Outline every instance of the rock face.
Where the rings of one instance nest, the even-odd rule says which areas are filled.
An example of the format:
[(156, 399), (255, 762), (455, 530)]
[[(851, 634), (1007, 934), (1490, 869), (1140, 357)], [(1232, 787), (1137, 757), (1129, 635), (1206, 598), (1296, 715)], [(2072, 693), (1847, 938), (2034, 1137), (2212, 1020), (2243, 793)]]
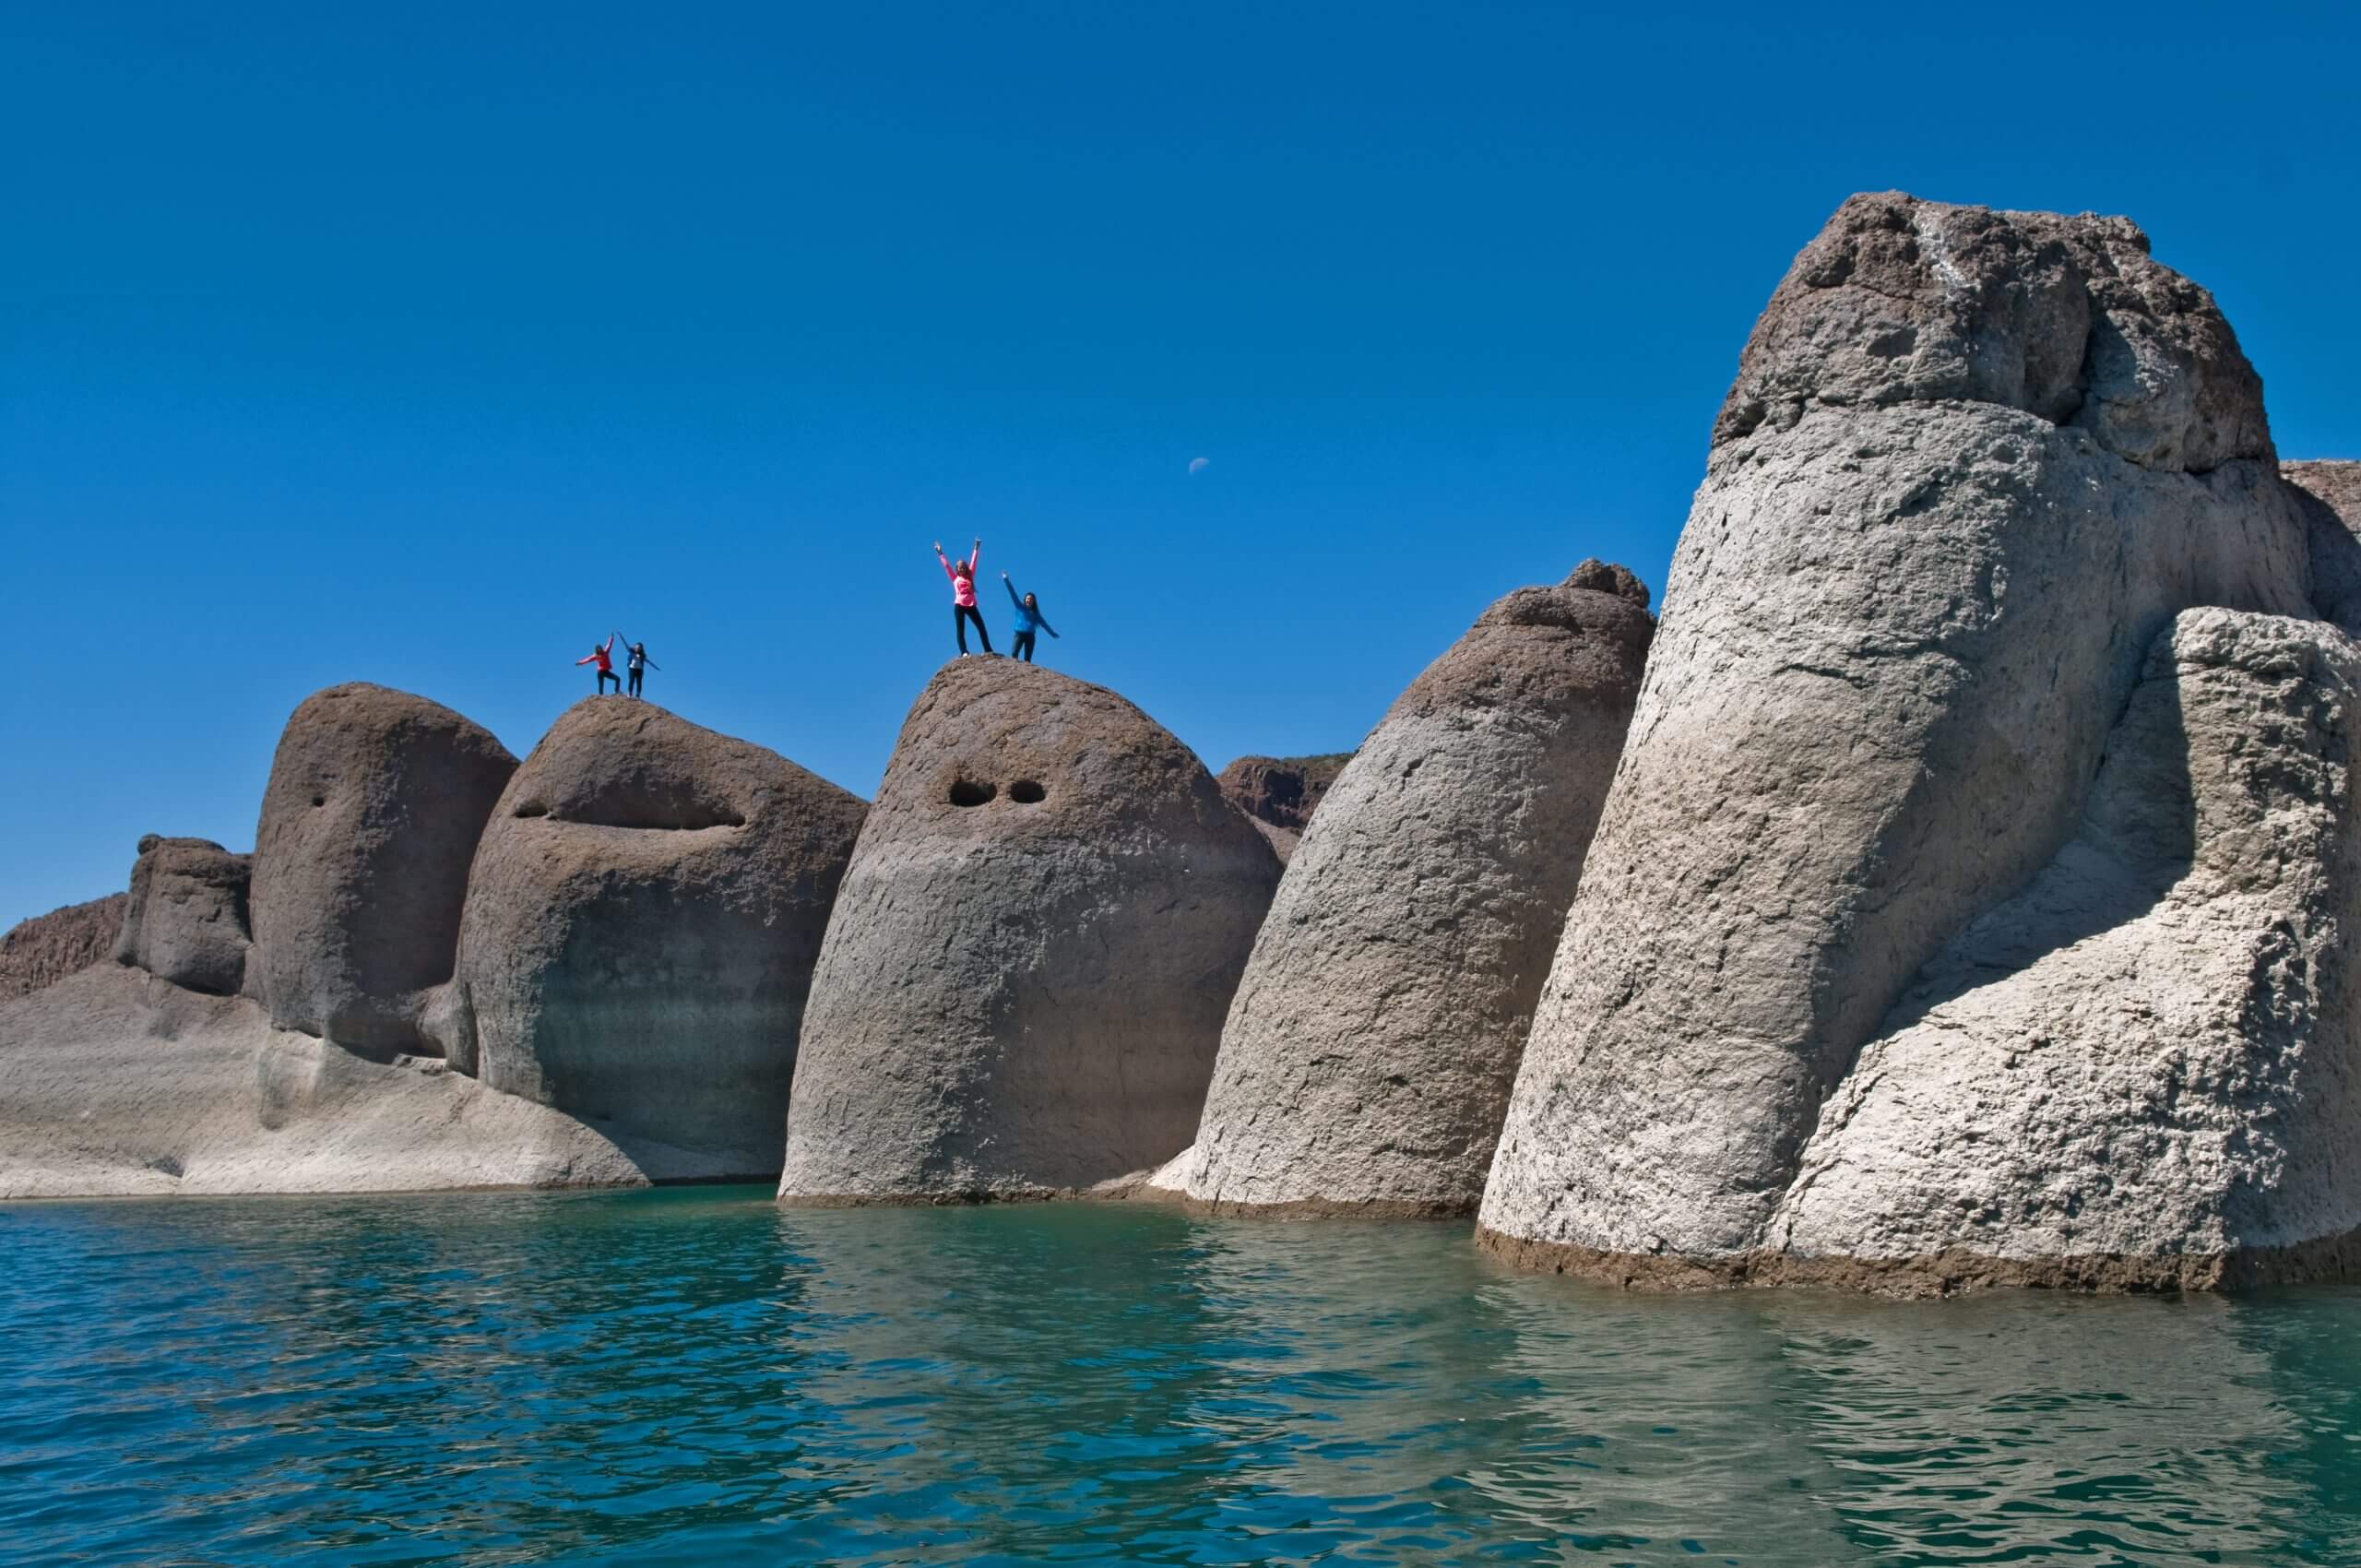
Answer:
[(1021, 662), (974, 658), (946, 664), (911, 708), (846, 879), (814, 981), (790, 1105), (782, 1198), (810, 1201), (945, 1201), (1052, 1195), (1084, 1189), (1163, 1163), (1190, 1142), (1217, 1047), (1223, 1015), (1280, 873), (1275, 854), (1183, 745), (1116, 694)]
[(237, 994), (243, 987), (250, 947), (248, 911), (250, 856), (233, 854), (208, 839), (148, 836), (140, 839), (125, 918), (113, 955), (117, 959), (185, 989), (224, 995)]
[(2180, 610), (2202, 604), (2304, 617), (2312, 544), (2298, 492), (2279, 479), (2255, 376), (2206, 292), (2156, 264), (2129, 222), (1944, 207), (1891, 195), (1854, 198), (1796, 261), (1750, 341), (1671, 572), (1665, 614), (1619, 772), (1536, 1016), (1480, 1214), (1493, 1243), (1528, 1261), (1631, 1278), (1682, 1271), (1733, 1277), (1763, 1252), (1827, 1105), (1917, 972), (1978, 915), (2025, 889), (2077, 835), (2094, 778), (2151, 646)]
[(1930, 963), (1825, 1107), (1756, 1265), (1796, 1278), (1890, 1271), (1905, 1287), (1942, 1289), (1987, 1279), (2071, 1285), (2199, 1287), (2343, 1272), (2361, 1252), (2347, 1236), (2361, 1221), (2361, 832), (2352, 772), (2361, 737), (2361, 647), (2322, 624), (2200, 609), (2183, 613), (2149, 653), (2144, 678), (2113, 732), (2079, 833), (2028, 888), (1977, 919)]
[(266, 790), (254, 854), (251, 909), (262, 996), (274, 1022), (380, 1059), (427, 1049), (416, 1023), (426, 992), (450, 979), (469, 862), (490, 812), (517, 765), (492, 733), (458, 714), (421, 697), (361, 683), (319, 691), (297, 707), (281, 736)]
[(452, 1061), (495, 1087), (580, 1116), (623, 1141), (649, 1139), (701, 1155), (714, 1175), (772, 1177), (778, 1170), (787, 1098), (813, 966), (865, 810), (860, 800), (761, 747), (700, 728), (650, 705), (586, 698), (562, 716), (509, 783), (483, 836), (469, 879), (457, 977), (433, 1022)]
[(2361, 634), (2361, 461), (2313, 460), (2282, 463), (2281, 474), (2298, 489), (2297, 499), (2306, 517), (2314, 602), (2319, 613), (2350, 634)]
[(1284, 758), (1252, 755), (1237, 758), (1215, 777), (1225, 796), (1253, 821), (1284, 861), (1290, 857), (1320, 803), (1353, 754), (1344, 753)]
[(276, 1030), (257, 1002), (167, 985), (133, 968), (102, 963), (0, 1007), (0, 1199), (213, 1194), (381, 1192), (528, 1186), (633, 1185), (694, 1171), (642, 1153), (626, 1154), (600, 1134), (557, 1111), (493, 1091), (437, 1062), (408, 1057), (374, 1063), (307, 1034)]
[(1521, 588), (1497, 602), (1405, 692), (1338, 778), (1287, 873), (1231, 1007), (1197, 1141), (1178, 1172), (1190, 1197), (1218, 1207), (1444, 1214), (1469, 1213), (1478, 1200), (1529, 1024), (1623, 743), (1654, 628), (1646, 590), (1630, 572), (1588, 561), (1561, 587)]
[(113, 951), (127, 900), (123, 893), (65, 908), (20, 921), (0, 937), (0, 1002), (43, 989), (108, 956)]

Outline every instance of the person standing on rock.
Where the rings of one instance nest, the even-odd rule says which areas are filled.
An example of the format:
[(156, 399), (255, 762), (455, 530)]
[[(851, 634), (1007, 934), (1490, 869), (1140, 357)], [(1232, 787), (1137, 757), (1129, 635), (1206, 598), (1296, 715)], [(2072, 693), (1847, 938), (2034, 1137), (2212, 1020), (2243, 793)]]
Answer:
[(1003, 571), (1001, 576), (1014, 606), (1016, 619), (1011, 655), (1032, 663), (1036, 641), (1036, 627), (1048, 630), (1053, 638), (1061, 636), (1041, 613), (1036, 594), (1028, 592), (1019, 597), (1007, 573)]
[(628, 695), (636, 698), (641, 696), (644, 670), (648, 667), (660, 670), (648, 656), (643, 643), (627, 642)]
[(619, 634), (611, 633), (605, 645), (595, 645), (588, 655), (575, 662), (577, 667), (595, 662), (599, 695), (605, 695), (607, 681), (613, 680), (619, 694), (623, 686), (622, 678), (614, 674), (611, 666), (611, 652)]
[(966, 637), (967, 624), (972, 620), (987, 655), (992, 653), (989, 635), (977, 602), (973, 575), (980, 552), (980, 537), (974, 540), (969, 557), (965, 562), (954, 562), (945, 555), (939, 540), (932, 547), (952, 584), (955, 600), (955, 631), (960, 655), (968, 654)]

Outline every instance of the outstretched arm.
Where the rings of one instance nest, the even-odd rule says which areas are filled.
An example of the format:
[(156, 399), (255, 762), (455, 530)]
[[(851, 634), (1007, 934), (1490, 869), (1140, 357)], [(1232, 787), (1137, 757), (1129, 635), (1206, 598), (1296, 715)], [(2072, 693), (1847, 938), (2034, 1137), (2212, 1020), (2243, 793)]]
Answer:
[(1057, 638), (1061, 636), (1051, 624), (1041, 615), (1038, 606), (1034, 612), (1043, 628), (1049, 631), (1053, 638)]
[(650, 667), (660, 671), (661, 666), (652, 659), (652, 658), (647, 658), (643, 655), (645, 661)]
[(975, 569), (980, 554), (980, 537), (977, 537), (974, 540), (970, 554), (967, 563), (971, 576)]
[(592, 662), (596, 656), (592, 655), (575, 660), (575, 663), (577, 667)]
[(934, 546), (934, 551), (942, 566), (947, 576), (956, 580), (956, 574), (950, 560), (943, 550), (942, 545), (938, 541)]
[(1014, 605), (1022, 610), (1023, 606), (1022, 600), (1010, 581), (1006, 573), (1002, 573), (1002, 579)]

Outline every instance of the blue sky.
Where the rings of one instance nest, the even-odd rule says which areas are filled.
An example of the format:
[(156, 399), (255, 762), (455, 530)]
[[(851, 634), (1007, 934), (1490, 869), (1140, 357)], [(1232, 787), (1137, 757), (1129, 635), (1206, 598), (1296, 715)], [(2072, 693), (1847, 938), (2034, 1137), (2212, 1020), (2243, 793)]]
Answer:
[(122, 886), (141, 832), (194, 833), (247, 849), (277, 728), (307, 691), (353, 678), (423, 692), (489, 724), (520, 754), (590, 681), (570, 660), (614, 627), (651, 645), (661, 701), (870, 793), (909, 701), (951, 646), (946, 591), (927, 546), (984, 535), (988, 588), (1010, 568), (1063, 631), (1046, 661), (1125, 692), (1206, 757), (1347, 748), (1491, 598), (1596, 554), (1630, 563), (1658, 590), (1739, 346), (1789, 258), (1849, 192), (1894, 186), (1942, 200), (2131, 214), (2165, 259), (2215, 291), (2262, 374), (2287, 456), (2361, 456), (2351, 381), (2361, 356), (2361, 153), (2350, 87), (2361, 25), (2334, 7), (1640, 7), (1609, 16), (1512, 5), (855, 6), (6, 6), (0, 23), (0, 602), (11, 645), (0, 736), (0, 923)]

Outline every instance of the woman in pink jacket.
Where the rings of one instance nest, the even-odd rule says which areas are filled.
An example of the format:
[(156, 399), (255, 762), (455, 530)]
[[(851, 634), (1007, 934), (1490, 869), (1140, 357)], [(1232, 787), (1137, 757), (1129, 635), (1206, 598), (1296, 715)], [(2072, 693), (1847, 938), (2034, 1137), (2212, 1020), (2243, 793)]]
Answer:
[(989, 634), (978, 606), (974, 575), (980, 550), (980, 537), (975, 540), (969, 557), (965, 562), (954, 562), (945, 555), (939, 540), (932, 547), (952, 584), (955, 604), (955, 633), (961, 657), (969, 653), (965, 636), (967, 624), (972, 621), (982, 641), (985, 654), (992, 653)]

